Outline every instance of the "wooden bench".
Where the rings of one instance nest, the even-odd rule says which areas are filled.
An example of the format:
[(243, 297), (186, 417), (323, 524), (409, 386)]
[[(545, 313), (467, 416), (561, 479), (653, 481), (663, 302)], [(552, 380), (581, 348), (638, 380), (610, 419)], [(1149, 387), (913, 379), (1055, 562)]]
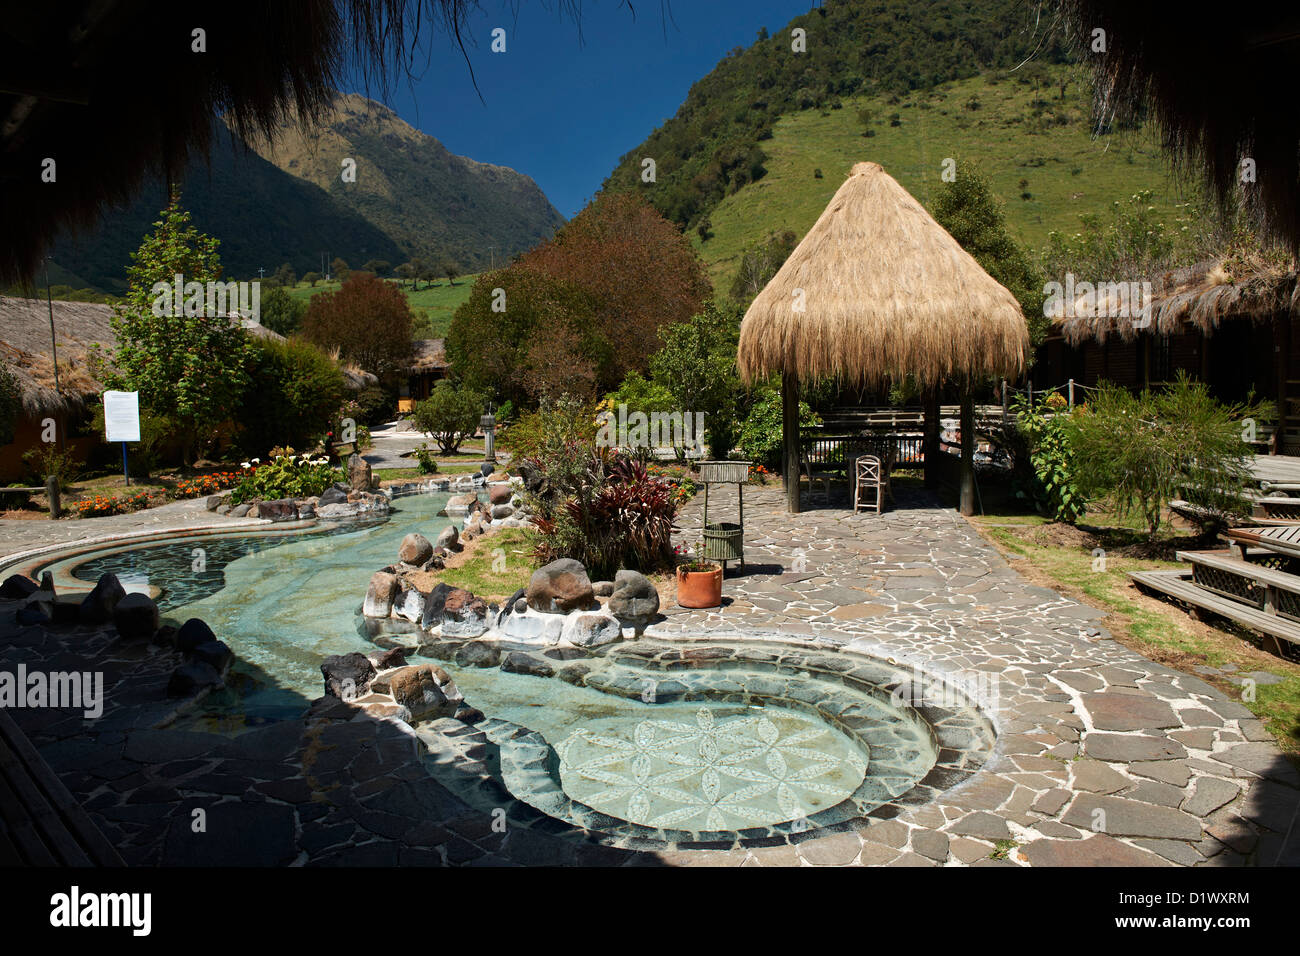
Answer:
[(124, 866), (123, 860), (9, 715), (0, 709), (0, 866)]
[(1177, 601), (1231, 620), (1251, 630), (1271, 636), (1278, 652), (1281, 656), (1281, 639), (1300, 646), (1300, 626), (1284, 616), (1270, 613), (1239, 601), (1226, 599), (1193, 582), (1189, 571), (1174, 569), (1129, 572), (1130, 578), (1143, 588), (1160, 593)]

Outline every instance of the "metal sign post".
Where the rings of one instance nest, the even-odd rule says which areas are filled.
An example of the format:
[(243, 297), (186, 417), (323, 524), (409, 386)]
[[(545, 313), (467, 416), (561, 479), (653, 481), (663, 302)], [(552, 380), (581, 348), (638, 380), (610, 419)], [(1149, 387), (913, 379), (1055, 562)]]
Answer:
[(106, 440), (110, 442), (119, 440), (122, 444), (123, 466), (125, 482), (129, 487), (129, 476), (127, 442), (140, 441), (138, 392), (109, 391), (103, 394)]

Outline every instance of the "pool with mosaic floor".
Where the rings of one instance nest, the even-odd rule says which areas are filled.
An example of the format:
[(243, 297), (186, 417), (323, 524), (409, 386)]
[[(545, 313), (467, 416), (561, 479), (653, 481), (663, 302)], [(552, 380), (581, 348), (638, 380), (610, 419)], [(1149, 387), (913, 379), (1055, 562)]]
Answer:
[(176, 728), (237, 735), (260, 725), (299, 718), (321, 689), (320, 663), (324, 656), (402, 644), (415, 664), (422, 659), (443, 661), (467, 700), (487, 717), (473, 728), (443, 720), (415, 724), (427, 771), (468, 803), (488, 813), (510, 799), (531, 809), (534, 822), (548, 831), (633, 849), (792, 843), (819, 832), (859, 827), (928, 801), (972, 776), (992, 750), (995, 731), (979, 708), (941, 681), (885, 660), (772, 634), (700, 639), (638, 638), (594, 649), (522, 647), (496, 638), (489, 666), (473, 666), (457, 652), (470, 642), (423, 633), (401, 622), (369, 627), (359, 615), (358, 584), (390, 556), (413, 525), (432, 538), (449, 520), (440, 516), (446, 495), (407, 497), (388, 522), (166, 538), (141, 544), (122, 543), (50, 557), (37, 570), (53, 570), (59, 582), (88, 584), (105, 571), (115, 572), (129, 588), (154, 592), (165, 615), (176, 621), (202, 616), (235, 650), (239, 661), (225, 691), (211, 695), (177, 722)]

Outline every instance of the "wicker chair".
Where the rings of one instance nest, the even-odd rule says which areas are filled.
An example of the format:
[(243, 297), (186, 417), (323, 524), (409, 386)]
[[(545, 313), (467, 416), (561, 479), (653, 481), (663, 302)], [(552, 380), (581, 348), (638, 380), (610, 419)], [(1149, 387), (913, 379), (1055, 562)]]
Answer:
[[(857, 458), (854, 463), (854, 481), (853, 498), (854, 514), (862, 507), (873, 508), (879, 514), (882, 508), (882, 499), (887, 487), (887, 473), (880, 458), (874, 455), (864, 455)], [(871, 499), (869, 502), (863, 502), (864, 492), (868, 492)]]

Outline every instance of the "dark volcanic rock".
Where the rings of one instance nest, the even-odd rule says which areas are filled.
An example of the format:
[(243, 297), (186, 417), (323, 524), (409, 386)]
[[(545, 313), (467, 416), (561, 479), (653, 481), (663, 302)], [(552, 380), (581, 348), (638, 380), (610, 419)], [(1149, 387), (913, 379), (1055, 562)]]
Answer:
[(320, 666), (324, 679), (325, 693), (346, 700), (366, 695), (376, 672), (374, 667), (364, 655), (358, 652), (343, 655), (333, 655), (326, 658)]
[(575, 610), (588, 610), (595, 601), (591, 583), (584, 566), (574, 559), (561, 558), (533, 571), (526, 592), (529, 606), (541, 612), (554, 613), (565, 613)]
[(175, 634), (175, 647), (182, 652), (188, 653), (200, 645), (217, 639), (210, 627), (202, 619), (192, 618), (185, 622)]
[(127, 594), (114, 574), (106, 573), (101, 576), (93, 589), (80, 603), (79, 618), (81, 623), (92, 625), (104, 624), (111, 620), (114, 608)]
[(125, 595), (117, 604), (113, 611), (113, 620), (120, 637), (126, 641), (149, 640), (157, 631), (160, 624), (160, 616), (156, 604), (148, 595), (137, 593)]

